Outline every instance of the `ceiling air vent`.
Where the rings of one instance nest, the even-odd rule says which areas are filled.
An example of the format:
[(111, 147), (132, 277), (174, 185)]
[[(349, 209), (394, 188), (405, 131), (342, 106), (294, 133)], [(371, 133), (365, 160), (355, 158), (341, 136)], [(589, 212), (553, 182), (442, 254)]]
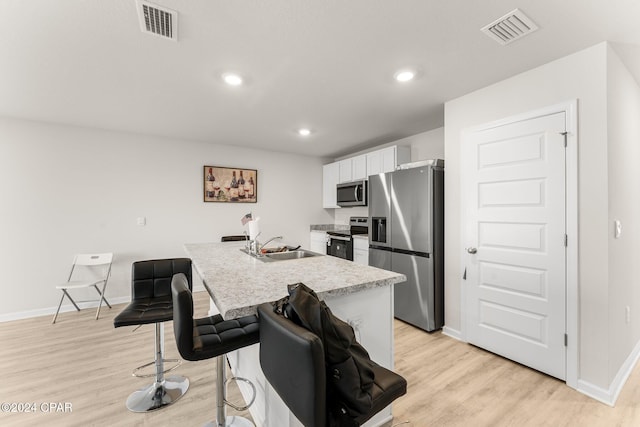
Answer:
[(173, 10), (161, 7), (143, 0), (137, 0), (138, 14), (141, 30), (144, 33), (156, 35), (165, 38), (177, 41), (177, 35), (178, 13)]
[(531, 33), (538, 29), (538, 26), (519, 9), (516, 9), (488, 25), (480, 30), (502, 45), (506, 45)]

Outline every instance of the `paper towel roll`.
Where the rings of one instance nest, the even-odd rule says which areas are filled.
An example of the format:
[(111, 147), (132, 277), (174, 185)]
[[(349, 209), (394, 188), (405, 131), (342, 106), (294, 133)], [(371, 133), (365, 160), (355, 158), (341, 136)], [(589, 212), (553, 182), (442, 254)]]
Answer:
[(255, 240), (259, 234), (260, 233), (259, 222), (260, 218), (259, 217), (254, 219), (248, 223), (249, 227), (249, 236), (250, 240)]

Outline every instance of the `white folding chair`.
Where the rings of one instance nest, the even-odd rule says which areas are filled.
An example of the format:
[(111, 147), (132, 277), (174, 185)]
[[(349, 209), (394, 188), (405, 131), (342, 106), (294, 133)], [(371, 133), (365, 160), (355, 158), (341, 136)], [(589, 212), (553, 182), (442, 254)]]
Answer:
[[(99, 317), (100, 311), (103, 300), (110, 309), (111, 306), (104, 296), (108, 279), (110, 275), (113, 256), (113, 253), (103, 253), (99, 254), (76, 254), (67, 282), (55, 287), (63, 292), (59, 305), (53, 319), (52, 323), (55, 323), (65, 295), (79, 312), (80, 308), (68, 293), (68, 289), (74, 289), (94, 287), (100, 296), (99, 302), (96, 314), (96, 321)], [(83, 278), (72, 280), (77, 266), (83, 266), (93, 270), (97, 275), (88, 279)], [(82, 303), (87, 301), (78, 301)]]

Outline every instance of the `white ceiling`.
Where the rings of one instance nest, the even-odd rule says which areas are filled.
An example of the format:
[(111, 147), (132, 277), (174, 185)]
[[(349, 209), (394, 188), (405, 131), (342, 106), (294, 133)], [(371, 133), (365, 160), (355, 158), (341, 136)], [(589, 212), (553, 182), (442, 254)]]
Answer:
[[(335, 157), (442, 126), (443, 102), (608, 39), (640, 81), (640, 0), (254, 0), (154, 0), (156, 4), (179, 11), (178, 43), (140, 32), (135, 0), (0, 0), (0, 115), (89, 127), (322, 156)], [(540, 27), (537, 32), (503, 47), (480, 32), (480, 28), (518, 7)], [(419, 79), (407, 84), (398, 84), (392, 77), (396, 69), (409, 66), (419, 68)], [(218, 77), (228, 69), (244, 74), (248, 84), (235, 88), (224, 85)], [(298, 137), (294, 131), (304, 125), (315, 132), (308, 138)]]

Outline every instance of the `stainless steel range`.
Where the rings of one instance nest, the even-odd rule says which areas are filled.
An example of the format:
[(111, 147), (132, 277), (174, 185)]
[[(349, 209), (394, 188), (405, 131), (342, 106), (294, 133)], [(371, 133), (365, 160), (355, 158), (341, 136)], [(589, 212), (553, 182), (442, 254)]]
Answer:
[(350, 228), (347, 230), (335, 230), (327, 231), (328, 238), (327, 249), (327, 255), (331, 255), (337, 257), (353, 261), (353, 235), (364, 235), (368, 234), (368, 217), (350, 217)]

